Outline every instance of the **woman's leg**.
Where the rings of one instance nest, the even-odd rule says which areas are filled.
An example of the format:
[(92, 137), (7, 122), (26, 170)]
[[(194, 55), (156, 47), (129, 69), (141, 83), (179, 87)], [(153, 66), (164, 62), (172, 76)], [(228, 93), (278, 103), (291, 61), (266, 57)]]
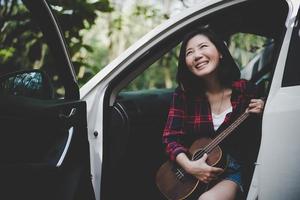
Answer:
[(234, 182), (230, 180), (222, 180), (209, 190), (204, 193), (200, 196), (198, 200), (235, 200), (240, 189), (238, 185)]

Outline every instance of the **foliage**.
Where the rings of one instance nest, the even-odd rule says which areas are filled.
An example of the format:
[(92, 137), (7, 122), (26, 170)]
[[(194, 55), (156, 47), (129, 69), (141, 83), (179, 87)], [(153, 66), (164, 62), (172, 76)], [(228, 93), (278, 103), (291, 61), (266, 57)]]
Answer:
[[(156, 1), (162, 3), (160, 7), (154, 4), (150, 4), (145, 1), (131, 0), (132, 6), (126, 8), (128, 1), (108, 0), (48, 0), (57, 17), (69, 48), (71, 57), (80, 87), (85, 83), (105, 66), (124, 51), (139, 38), (164, 21), (169, 18), (171, 11), (170, 5), (177, 2), (172, 0)], [(46, 43), (42, 39), (42, 33), (36, 27), (25, 7), (21, 4), (19, 0), (0, 0), (0, 73), (20, 69), (28, 66), (32, 68), (50, 67), (53, 62)], [(176, 47), (156, 62), (127, 86), (125, 90), (135, 90), (155, 88), (172, 88), (176, 86), (175, 80), (179, 47)], [(265, 38), (254, 35), (236, 34), (229, 40), (229, 48), (239, 66), (243, 67), (263, 46), (266, 42)], [(60, 84), (55, 74), (52, 74), (52, 79), (56, 82), (58, 89)], [(184, 7), (188, 6), (188, 1), (177, 0)]]
[[(31, 26), (28, 14), (25, 7), (14, 0), (10, 1), (3, 1), (5, 2), (0, 1), (1, 8), (0, 6), (0, 27), (1, 31), (0, 36), (0, 56), (0, 73), (3, 73), (17, 69), (21, 66), (31, 62), (32, 57), (25, 56), (32, 51), (31, 48), (36, 48), (37, 40), (33, 40), (39, 36), (35, 32), (29, 31), (26, 32), (26, 29)], [(18, 49), (25, 49), (25, 51), (15, 51)], [(26, 43), (22, 41), (31, 41)], [(37, 57), (41, 55), (37, 55)]]
[[(0, 36), (0, 73), (5, 73), (10, 71), (14, 71), (26, 68), (31, 68), (35, 69), (43, 67), (44, 68), (50, 67), (53, 62), (45, 41), (43, 41), (41, 32), (37, 27), (26, 8), (19, 0), (0, 0), (0, 27), (1, 31)], [(97, 16), (96, 12), (112, 12), (113, 10), (108, 0), (99, 0), (93, 3), (88, 2), (88, 0), (50, 0), (49, 2), (53, 9), (60, 23), (61, 28), (65, 37), (66, 41), (69, 46), (70, 53), (74, 66), (76, 72), (79, 73), (81, 66), (89, 66), (85, 59), (78, 54), (79, 51), (83, 49), (89, 52), (93, 52), (93, 47), (83, 43), (83, 35), (80, 34), (80, 31), (90, 29), (93, 25)], [(55, 74), (51, 74), (52, 78), (59, 88), (59, 83)]]
[(59, 21), (62, 29), (64, 33), (65, 38), (68, 45), (75, 70), (80, 83), (85, 82), (93, 76), (98, 70), (96, 66), (90, 64), (84, 55), (87, 54), (93, 54), (96, 49), (90, 45), (84, 43), (83, 38), (82, 31), (91, 29), (95, 23), (97, 16), (97, 12), (106, 12), (108, 13), (114, 10), (109, 1), (107, 0), (99, 0), (93, 3), (90, 3), (86, 0), (66, 0), (62, 1), (54, 0), (50, 0), (50, 2), (55, 11)]
[[(86, 43), (92, 46), (94, 50), (94, 53), (82, 52), (82, 54), (93, 68), (100, 70), (124, 51), (138, 39), (163, 21), (170, 17), (169, 15), (158, 7), (142, 1), (131, 0), (132, 6), (128, 8), (124, 8), (126, 2), (119, 4), (114, 4), (114, 12), (108, 13), (99, 13), (98, 19), (94, 27), (90, 30), (84, 32)], [(160, 73), (159, 70), (166, 69), (168, 67), (161, 67), (154, 69), (156, 67), (151, 67), (150, 72), (152, 75), (139, 76), (139, 81), (137, 80), (127, 88), (137, 89), (141, 87), (143, 82), (147, 81), (153, 82), (157, 82)], [(146, 86), (153, 87), (150, 85), (156, 85), (159, 83), (150, 83)], [(164, 83), (164, 76), (160, 78)], [(100, 56), (98, 55), (106, 55), (106, 57)], [(166, 74), (169, 70), (164, 70)], [(151, 81), (150, 77), (154, 77)]]
[(230, 44), (229, 49), (235, 60), (240, 67), (243, 68), (250, 60), (252, 58), (262, 49), (267, 42), (267, 38), (260, 36), (251, 34), (247, 34), (240, 33), (233, 35), (230, 39)]
[(147, 69), (130, 83), (124, 90), (131, 91), (145, 89), (150, 89), (171, 88), (175, 88), (177, 84), (175, 82), (176, 78), (177, 66), (178, 57), (180, 46), (179, 44), (178, 46), (170, 51), (161, 58), (154, 63)]

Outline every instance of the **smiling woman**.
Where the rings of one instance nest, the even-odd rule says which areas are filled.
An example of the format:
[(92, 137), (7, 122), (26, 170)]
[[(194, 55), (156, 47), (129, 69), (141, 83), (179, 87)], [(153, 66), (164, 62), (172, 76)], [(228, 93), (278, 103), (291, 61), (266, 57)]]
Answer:
[[(240, 73), (224, 42), (219, 39), (213, 31), (206, 27), (197, 29), (186, 35), (183, 40), (179, 57), (177, 79), (179, 86), (173, 94), (168, 116), (163, 135), (163, 141), (166, 146), (166, 151), (169, 155), (171, 161), (175, 162), (182, 167), (185, 172), (193, 176), (203, 184), (209, 184), (206, 189), (197, 192), (199, 200), (212, 198), (225, 200), (234, 199), (242, 195), (243, 191), (242, 175), (241, 170), (246, 163), (243, 163), (241, 158), (246, 156), (242, 153), (242, 149), (235, 149), (235, 152), (230, 151), (228, 145), (222, 145), (223, 153), (219, 160), (227, 160), (228, 165), (225, 170), (224, 164), (216, 164), (210, 160), (215, 157), (213, 151), (205, 151), (196, 159), (192, 159), (188, 151), (191, 144), (198, 140), (204, 141), (208, 138), (213, 138), (222, 137), (220, 132), (235, 122), (236, 118), (245, 112), (256, 113), (262, 113), (263, 101), (254, 98), (258, 98), (255, 87), (252, 83), (240, 79)], [(212, 144), (200, 142), (199, 149), (206, 149)], [(247, 134), (247, 127), (249, 124), (238, 134)], [(259, 119), (256, 124), (252, 124), (252, 128), (260, 127)], [(183, 196), (179, 196), (171, 199), (181, 199)], [(241, 141), (236, 141), (236, 143), (244, 143)], [(258, 102), (252, 105), (252, 101)]]

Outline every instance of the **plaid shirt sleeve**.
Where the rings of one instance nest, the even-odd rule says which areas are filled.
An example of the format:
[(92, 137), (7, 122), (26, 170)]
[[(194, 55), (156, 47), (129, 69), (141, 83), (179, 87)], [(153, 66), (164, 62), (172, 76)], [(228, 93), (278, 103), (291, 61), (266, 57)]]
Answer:
[(241, 86), (240, 90), (242, 90), (245, 95), (245, 99), (246, 98), (250, 100), (251, 99), (256, 99), (261, 98), (263, 97), (260, 97), (257, 85), (256, 86), (254, 82), (253, 84), (253, 82), (242, 79), (238, 82), (241, 85), (240, 88)]
[(247, 81), (246, 86), (246, 90), (249, 98), (253, 98), (257, 99), (260, 98), (264, 99), (264, 97), (262, 97), (260, 93), (256, 84), (250, 81)]
[(184, 93), (179, 89), (176, 89), (174, 93), (173, 94), (172, 100), (169, 109), (167, 120), (163, 133), (163, 142), (166, 146), (166, 152), (169, 156), (171, 161), (175, 160), (177, 155), (182, 152), (186, 153), (188, 152), (187, 148), (183, 146), (180, 142), (181, 138), (185, 133), (184, 129), (185, 111), (186, 101)]
[(263, 99), (259, 94), (257, 86), (252, 82), (244, 79), (240, 79), (242, 80), (235, 81), (232, 85), (232, 88), (239, 92), (240, 96), (239, 94), (231, 103), (233, 104), (233, 107), (236, 107), (236, 105), (239, 105), (239, 108), (242, 109), (238, 111), (241, 112), (247, 108), (249, 104), (251, 99), (256, 99), (261, 98)]

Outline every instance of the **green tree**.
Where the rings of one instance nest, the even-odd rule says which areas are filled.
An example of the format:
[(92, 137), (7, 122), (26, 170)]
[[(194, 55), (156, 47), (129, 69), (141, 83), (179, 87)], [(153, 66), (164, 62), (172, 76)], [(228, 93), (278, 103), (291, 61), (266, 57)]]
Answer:
[[(116, 0), (111, 2), (115, 10), (109, 13), (99, 13), (98, 19), (95, 25), (92, 29), (85, 32), (85, 42), (93, 47), (95, 53), (87, 53), (83, 52), (93, 69), (101, 70), (105, 66), (124, 51), (138, 39), (140, 38), (163, 21), (169, 18), (169, 9), (162, 9), (156, 5), (154, 5), (144, 1), (140, 1), (136, 0), (130, 1), (131, 5), (129, 8), (125, 1), (119, 4)], [(153, 69), (151, 73), (154, 77), (153, 81), (148, 75), (141, 76), (140, 81), (142, 79), (156, 82), (157, 78), (161, 72), (154, 74), (154, 71), (159, 72)], [(136, 81), (136, 85), (129, 86), (129, 88), (141, 88), (142, 82)], [(107, 57), (101, 57), (102, 60), (99, 60), (99, 56), (96, 55), (107, 55)], [(166, 67), (165, 73), (168, 77), (168, 70)], [(152, 87), (153, 84), (149, 83), (147, 87)], [(165, 80), (162, 76), (160, 80)], [(161, 70), (164, 67), (160, 67)]]
[(265, 45), (267, 41), (267, 38), (260, 36), (252, 34), (237, 33), (230, 38), (229, 47), (229, 49), (234, 58), (238, 65), (242, 68), (260, 51)]
[[(1, 32), (0, 39), (0, 71), (3, 73), (10, 71), (15, 71), (26, 67), (37, 69), (45, 66), (50, 59), (49, 49), (42, 39), (42, 34), (30, 17), (30, 14), (22, 3), (18, 0), (0, 0), (0, 28)], [(112, 12), (113, 8), (110, 4), (108, 0), (101, 0), (90, 2), (87, 0), (48, 0), (55, 13), (59, 21), (68, 45), (73, 63), (77, 74), (80, 73), (81, 66), (86, 66), (91, 68), (85, 59), (78, 53), (82, 50), (89, 52), (93, 52), (93, 47), (83, 43), (83, 36), (80, 31), (87, 29), (90, 29), (93, 25), (97, 16), (96, 12)], [(22, 49), (24, 51), (15, 51), (18, 49)], [(52, 78), (55, 80), (55, 73)]]

